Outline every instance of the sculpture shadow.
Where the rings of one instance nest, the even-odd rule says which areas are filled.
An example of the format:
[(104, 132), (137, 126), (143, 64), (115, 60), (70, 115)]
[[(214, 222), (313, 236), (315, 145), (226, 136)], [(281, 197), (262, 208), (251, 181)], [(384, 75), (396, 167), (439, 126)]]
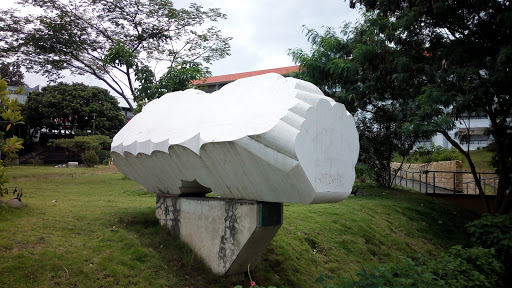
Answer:
[(172, 274), (188, 287), (232, 287), (244, 280), (244, 275), (237, 275), (221, 277), (215, 275), (211, 271), (198, 256), (187, 244), (181, 241), (177, 235), (171, 233), (163, 227), (160, 224), (156, 217), (154, 208), (147, 208), (143, 210), (122, 212), (117, 214), (119, 226), (128, 232), (135, 235), (141, 247), (149, 251), (154, 251), (153, 255), (158, 258), (168, 272)]

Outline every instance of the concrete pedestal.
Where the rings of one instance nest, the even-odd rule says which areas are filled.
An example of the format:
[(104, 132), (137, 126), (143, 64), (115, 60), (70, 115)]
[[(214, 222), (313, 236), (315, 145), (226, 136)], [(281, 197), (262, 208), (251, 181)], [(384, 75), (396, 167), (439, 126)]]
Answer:
[(220, 275), (242, 273), (246, 271), (249, 264), (254, 267), (282, 224), (283, 207), (282, 203), (276, 203), (203, 197), (199, 198), (189, 197), (178, 197), (165, 194), (158, 194), (156, 204), (156, 215), (161, 225), (167, 228), (173, 233), (177, 233), (182, 241), (186, 243), (199, 255), (215, 274)]

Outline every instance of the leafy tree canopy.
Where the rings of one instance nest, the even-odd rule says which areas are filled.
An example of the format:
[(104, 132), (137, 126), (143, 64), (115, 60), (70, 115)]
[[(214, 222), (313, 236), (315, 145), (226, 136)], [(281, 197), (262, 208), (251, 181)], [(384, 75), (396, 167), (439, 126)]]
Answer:
[[(4, 158), (8, 161), (17, 157), (18, 150), (23, 148), (22, 146), (23, 140), (15, 136), (10, 137), (6, 137), (4, 131), (8, 132), (13, 125), (24, 124), (20, 111), (21, 107), (20, 103), (16, 100), (10, 99), (8, 95), (11, 92), (7, 92), (8, 85), (6, 81), (0, 78), (0, 118), (3, 118), (2, 128), (0, 132), (0, 152), (7, 156)], [(4, 185), (9, 182), (5, 174), (5, 169), (2, 164), (2, 160), (0, 158), (0, 191)], [(16, 92), (19, 94), (23, 93), (22, 86)]]
[(21, 66), (19, 63), (15, 62), (0, 62), (0, 77), (6, 81), (9, 86), (23, 86), (25, 85), (24, 80), (24, 75), (22, 71), (21, 70)]
[(51, 139), (48, 144), (50, 146), (54, 146), (61, 147), (66, 149), (70, 152), (84, 153), (85, 151), (92, 150), (98, 153), (102, 150), (110, 150), (110, 146), (113, 140), (110, 137), (102, 135), (92, 135), (90, 136), (77, 136), (73, 138), (65, 139)]
[(58, 84), (44, 87), (41, 92), (36, 92), (28, 96), (24, 109), (25, 118), (30, 127), (37, 130), (46, 129), (49, 131), (65, 131), (69, 133), (80, 134), (92, 134), (94, 129), (94, 134), (99, 134), (113, 136), (124, 125), (125, 121), (117, 100), (105, 89), (98, 87), (88, 86), (78, 83), (71, 84), (59, 83)]
[[(20, 0), (19, 5), (39, 8), (46, 13), (21, 16), (18, 11), (11, 9), (1, 11), (0, 15), (0, 55), (15, 57), (30, 71), (43, 74), (53, 80), (59, 79), (65, 69), (76, 75), (91, 75), (104, 82), (116, 93), (125, 99), (132, 109), (128, 96), (133, 95), (135, 100), (142, 103), (169, 91), (186, 88), (191, 80), (209, 75), (209, 71), (204, 65), (225, 57), (230, 53), (229, 37), (222, 37), (220, 30), (214, 27), (200, 28), (206, 21), (216, 21), (227, 17), (216, 8), (206, 9), (193, 3), (186, 9), (177, 9), (170, 0), (117, 0), (113, 1), (81, 0), (60, 1)], [(160, 78), (151, 67), (162, 61), (168, 64), (167, 72)], [(174, 80), (168, 75), (177, 75), (188, 81)]]
[(401, 139), (427, 139), (439, 132), (467, 158), (480, 193), (484, 194), (470, 156), (464, 148), (455, 141), (455, 136), (451, 132), (456, 126), (456, 121), (464, 121), (464, 117), (472, 113), (488, 115), (491, 123), (487, 132), (494, 137), (496, 148), (495, 167), (499, 177), (496, 204), (493, 212), (503, 213), (509, 210), (512, 203), (511, 187), (512, 151), (511, 121), (512, 95), (512, 5), (507, 1), (498, 0), (442, 1), (418, 0), (351, 0), (350, 7), (362, 6), (367, 10), (361, 22), (349, 29), (345, 28), (341, 38), (329, 30), (323, 35), (309, 30), (308, 35), (313, 47), (309, 54), (296, 49), (290, 52), (294, 59), (303, 66), (306, 77), (335, 84), (336, 90), (335, 95), (339, 100), (364, 112), (362, 117), (371, 117), (368, 128), (380, 128), (376, 123), (389, 123), (388, 143)]
[[(418, 140), (428, 136), (423, 132), (412, 131), (405, 126), (416, 112), (413, 99), (422, 89), (421, 84), (416, 86), (411, 84), (424, 82), (422, 75), (407, 73), (409, 63), (399, 49), (387, 44), (387, 40), (373, 25), (381, 25), (370, 14), (366, 14), (363, 22), (354, 27), (346, 24), (340, 37), (332, 28), (326, 28), (323, 34), (311, 29), (306, 29), (306, 35), (312, 45), (311, 52), (306, 52), (300, 49), (293, 49), (288, 52), (302, 68), (297, 76), (316, 84), (328, 95), (345, 104), (348, 110), (356, 115), (356, 124), (360, 135), (361, 153), (360, 160), (374, 170), (375, 180), (383, 186), (392, 186), (393, 179), (390, 168), (391, 160), (395, 154), (406, 156)], [(426, 70), (418, 65), (417, 70)]]
[(69, 139), (51, 139), (48, 144), (49, 146), (53, 146), (65, 148), (69, 152), (77, 152), (81, 154), (82, 161), (90, 167), (95, 167), (93, 166), (99, 163), (99, 155), (101, 150), (110, 150), (110, 146), (113, 140), (110, 137), (102, 135), (92, 135), (90, 136), (77, 136), (73, 138)]
[[(512, 7), (510, 1), (496, 0), (445, 1), (403, 0), (386, 1), (382, 0), (361, 0), (355, 1), (373, 13), (378, 20), (387, 19), (387, 24), (380, 22), (380, 33), (386, 37), (389, 46), (398, 47), (404, 55), (408, 53), (422, 54), (426, 57), (408, 57), (410, 69), (409, 74), (419, 73), (426, 81), (422, 86), (421, 93), (416, 94), (416, 105), (418, 113), (411, 120), (409, 126), (411, 130), (420, 130), (440, 133), (458, 150), (467, 158), (481, 195), (485, 195), (470, 156), (465, 149), (454, 140), (454, 136), (449, 133), (455, 126), (456, 121), (471, 113), (486, 114), (492, 122), (487, 132), (494, 137), (496, 148), (494, 163), (499, 179), (494, 212), (504, 213), (509, 210), (512, 204), (512, 152), (509, 148), (512, 144), (511, 126), (512, 112), (512, 24)], [(431, 65), (434, 74), (424, 73), (414, 69), (415, 65)], [(469, 139), (471, 135), (459, 135)]]

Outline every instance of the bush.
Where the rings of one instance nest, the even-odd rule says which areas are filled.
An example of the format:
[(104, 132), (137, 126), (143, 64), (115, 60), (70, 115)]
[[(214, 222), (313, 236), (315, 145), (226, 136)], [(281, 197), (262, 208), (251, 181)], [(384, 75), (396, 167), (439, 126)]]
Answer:
[(106, 150), (105, 149), (101, 150), (98, 154), (98, 156), (101, 162), (105, 162), (103, 161), (107, 160), (107, 165), (108, 163), (108, 159), (110, 159), (110, 149)]
[[(89, 167), (93, 167), (100, 163), (99, 155), (103, 151), (110, 150), (110, 145), (112, 141), (108, 136), (98, 135), (94, 135), (90, 136), (77, 136), (73, 138), (69, 139), (51, 139), (48, 144), (50, 146), (55, 146), (65, 148), (69, 152), (76, 152), (81, 154), (82, 161), (86, 163)], [(103, 152), (102, 156), (108, 154)]]
[(407, 158), (407, 162), (418, 163), (428, 163), (442, 161), (448, 161), (459, 160), (463, 162), (464, 158), (457, 150), (448, 149), (441, 146), (437, 146), (432, 143), (430, 145), (420, 146), (415, 149)]
[(355, 168), (356, 178), (356, 182), (359, 183), (364, 183), (373, 179), (373, 172), (371, 168), (370, 168), (365, 164), (364, 164), (357, 162)]
[(508, 278), (508, 281), (512, 281), (512, 255), (512, 215), (484, 215), (483, 217), (466, 225), (466, 229), (470, 235), (470, 239), (473, 244), (487, 248), (491, 248), (495, 249), (497, 258), (505, 267), (505, 273)]
[(485, 249), (481, 247), (476, 247), (464, 249), (460, 246), (454, 246), (448, 251), (440, 256), (438, 260), (433, 260), (426, 257), (420, 256), (415, 259), (405, 257), (401, 257), (398, 263), (385, 264), (367, 271), (364, 269), (357, 273), (357, 280), (346, 278), (337, 278), (332, 276), (324, 275), (317, 278), (316, 282), (325, 284), (323, 287), (447, 287), (497, 287), (502, 267), (494, 257), (494, 253), (493, 249)]
[(112, 141), (108, 136), (98, 135), (91, 136), (77, 136), (73, 138), (69, 139), (51, 139), (48, 144), (50, 146), (55, 146), (64, 148), (70, 152), (74, 152), (83, 153), (89, 150), (93, 150), (97, 153), (100, 153), (101, 150), (110, 150), (110, 145)]
[(496, 152), (496, 147), (495, 142), (492, 142), (485, 147), (483, 148), (487, 151), (494, 152)]
[(442, 254), (438, 261), (436, 261), (433, 267), (434, 272), (444, 283), (444, 287), (497, 287), (504, 267), (496, 260), (494, 249), (486, 249), (478, 246), (464, 249), (460, 246), (454, 246), (446, 253)]
[(33, 166), (34, 167), (35, 167), (42, 164), (43, 162), (39, 156), (35, 156), (34, 158), (30, 159), (30, 161), (29, 161)]
[(82, 161), (86, 163), (88, 167), (93, 167), (98, 164), (99, 164), (99, 158), (95, 151), (93, 150), (88, 150), (81, 155), (82, 159)]

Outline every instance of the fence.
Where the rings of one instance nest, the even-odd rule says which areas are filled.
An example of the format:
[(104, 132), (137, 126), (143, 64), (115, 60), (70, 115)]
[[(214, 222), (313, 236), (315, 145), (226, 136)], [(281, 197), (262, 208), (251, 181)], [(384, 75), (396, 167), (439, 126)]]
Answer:
[[(396, 173), (394, 184), (400, 186), (411, 187), (423, 193), (441, 193), (445, 194), (449, 193), (458, 194), (478, 194), (478, 189), (476, 188), (475, 181), (471, 172), (465, 171), (451, 171), (433, 170), (411, 171), (392, 167), (392, 172)], [(495, 173), (491, 172), (477, 172), (478, 177), (486, 194), (491, 195), (496, 195), (497, 181), (497, 177)], [(467, 181), (463, 179), (472, 179)]]

